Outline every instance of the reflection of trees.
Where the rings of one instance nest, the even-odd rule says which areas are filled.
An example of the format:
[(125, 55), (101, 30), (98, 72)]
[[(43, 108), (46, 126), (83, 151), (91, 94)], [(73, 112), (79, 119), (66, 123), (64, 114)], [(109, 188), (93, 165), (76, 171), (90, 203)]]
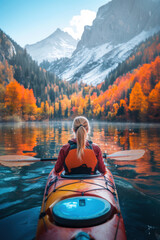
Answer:
[[(159, 137), (158, 128), (138, 128), (134, 130), (128, 129), (118, 131), (118, 137), (119, 141), (118, 143), (122, 148), (126, 150), (129, 149), (145, 149), (145, 155), (140, 159), (138, 159), (134, 161), (113, 161), (115, 162), (113, 163), (118, 165), (117, 171), (118, 169), (118, 175), (122, 175), (124, 178), (125, 176), (128, 171), (129, 178), (132, 178), (130, 175), (132, 175), (131, 173), (135, 172), (135, 177), (133, 177), (133, 178), (133, 182), (146, 184), (150, 187), (154, 181), (157, 181), (155, 179), (159, 171), (160, 166), (159, 161), (160, 157), (159, 144)], [(157, 184), (158, 186), (158, 181)]]
[[(138, 175), (141, 174), (145, 175), (148, 174), (154, 175), (153, 171), (155, 168), (159, 168), (159, 161), (160, 157), (159, 146), (159, 135), (156, 128), (143, 128), (139, 127), (135, 129), (125, 128), (117, 128), (113, 125), (106, 125), (100, 128), (97, 127), (93, 128), (91, 136), (92, 141), (98, 144), (101, 148), (103, 152), (107, 151), (108, 154), (110, 154), (118, 151), (132, 149), (130, 150), (139, 149), (145, 149), (146, 152), (143, 158), (130, 162), (117, 161), (116, 164), (120, 165), (122, 170), (131, 170), (135, 171)], [(133, 164), (134, 168), (128, 166)]]
[(96, 143), (101, 148), (102, 152), (106, 152), (105, 151), (109, 154), (110, 154), (117, 151), (124, 150), (118, 145), (118, 141), (116, 133), (116, 129), (112, 125), (108, 126), (106, 124), (104, 128), (104, 126), (100, 128), (98, 127), (93, 128), (91, 136), (92, 141)]
[[(57, 156), (59, 152), (61, 146), (67, 143), (72, 136), (71, 127), (71, 122), (48, 122), (46, 123), (26, 123), (23, 125), (13, 125), (2, 127), (0, 129), (0, 144), (1, 148), (0, 150), (0, 154), (8, 154), (27, 155), (41, 157), (50, 157)], [(123, 125), (116, 125), (100, 123), (95, 123), (91, 128), (90, 139), (101, 147), (102, 152), (106, 152), (110, 154), (118, 151), (130, 149), (144, 149), (149, 150), (142, 159), (138, 159), (132, 163), (134, 166), (134, 171), (139, 174), (151, 173), (154, 169), (159, 167), (159, 161), (160, 157), (159, 148), (159, 135), (158, 128), (148, 128), (150, 127), (142, 128), (141, 126), (131, 129), (122, 124)], [(124, 166), (124, 162), (118, 162), (118, 165)], [(150, 156), (149, 151), (153, 152)]]
[(0, 128), (0, 144), (2, 151), (1, 155), (4, 154), (9, 154), (26, 155), (42, 157), (51, 157), (59, 152), (61, 146), (67, 143), (70, 138), (71, 138), (70, 125), (60, 123), (59, 125), (55, 124), (54, 123), (50, 124), (49, 123), (44, 125), (41, 123), (36, 123), (32, 124), (26, 123), (26, 124), (19, 127), (15, 124), (10, 127), (6, 127)]
[[(3, 146), (4, 146), (4, 150), (5, 150), (7, 154), (16, 154), (20, 155), (24, 154), (23, 151), (32, 151), (35, 145), (36, 145), (37, 131), (34, 130), (34, 131), (28, 127), (24, 128), (22, 127), (16, 128), (12, 127), (10, 128), (1, 128), (0, 131), (0, 145)], [(34, 156), (33, 152), (31, 155)]]

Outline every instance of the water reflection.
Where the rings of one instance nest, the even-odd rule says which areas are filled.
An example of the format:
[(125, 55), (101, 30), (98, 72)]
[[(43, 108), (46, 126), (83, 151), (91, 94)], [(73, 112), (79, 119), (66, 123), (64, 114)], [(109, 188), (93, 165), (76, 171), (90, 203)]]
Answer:
[[(127, 230), (128, 239), (147, 239), (142, 237), (145, 230), (149, 237), (148, 225), (154, 228), (153, 239), (157, 239), (157, 228), (159, 216), (158, 212), (160, 209), (160, 190), (159, 192), (160, 183), (160, 125), (144, 124), (124, 124), (118, 123), (114, 124), (102, 122), (97, 122), (91, 121), (90, 139), (101, 147), (102, 151), (110, 154), (118, 151), (132, 149), (145, 149), (146, 153), (142, 158), (132, 161), (119, 161), (108, 159), (107, 163), (114, 176), (118, 190), (121, 208)], [(7, 155), (11, 154), (26, 155), (38, 157), (50, 157), (57, 156), (61, 146), (67, 143), (72, 136), (71, 122), (44, 122), (16, 123), (0, 124), (0, 155)], [(32, 208), (40, 207), (48, 174), (54, 166), (54, 162), (38, 162), (29, 166), (8, 168), (10, 167), (1, 166), (0, 181), (0, 202), (1, 218)], [(157, 210), (146, 213), (142, 206), (146, 208), (153, 208)], [(141, 226), (137, 234), (136, 238), (132, 236), (138, 226)], [(135, 220), (134, 226), (130, 224)]]
[[(117, 161), (108, 161), (114, 170), (116, 165), (116, 175), (119, 175), (124, 178), (133, 179), (137, 186), (141, 188), (146, 180), (148, 186), (152, 184), (153, 178), (157, 185), (159, 181), (160, 159), (160, 129), (159, 125), (145, 124), (109, 124), (98, 122), (91, 122), (91, 126), (90, 139), (101, 147), (102, 152), (106, 152), (109, 154), (122, 150), (133, 149), (145, 149), (146, 151), (145, 155), (142, 159), (138, 159), (135, 161), (129, 162)], [(68, 142), (68, 140), (72, 137), (71, 122), (49, 122), (44, 123), (38, 122), (29, 123), (0, 124), (0, 155), (12, 154), (33, 156), (40, 157), (52, 157), (58, 154), (60, 147)], [(29, 175), (30, 179), (31, 175)]]
[(44, 123), (38, 123), (32, 122), (34, 123), (23, 123), (5, 124), (0, 124), (0, 151), (1, 155), (4, 154), (16, 154), (20, 155), (39, 156), (52, 156), (59, 151), (59, 146), (66, 143), (70, 137), (71, 133), (71, 127), (69, 122), (64, 123), (60, 122)]

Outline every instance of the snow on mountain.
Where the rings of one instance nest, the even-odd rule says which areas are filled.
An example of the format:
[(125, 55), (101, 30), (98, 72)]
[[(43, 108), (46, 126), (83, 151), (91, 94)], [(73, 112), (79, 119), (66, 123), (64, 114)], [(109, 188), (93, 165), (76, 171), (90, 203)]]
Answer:
[(78, 81), (78, 82), (82, 81), (88, 84), (96, 85), (104, 80), (108, 73), (115, 68), (131, 54), (134, 47), (144, 40), (160, 30), (160, 1), (156, 0), (114, 0), (99, 8), (95, 19), (92, 26), (86, 26), (80, 41), (78, 42), (77, 47), (70, 58), (59, 59), (59, 60), (52, 62), (47, 70), (53, 72), (61, 78), (71, 82)]
[(115, 44), (127, 42), (139, 34), (143, 31), (148, 31), (160, 24), (160, 2), (154, 2), (150, 0), (113, 0), (105, 5), (99, 8), (95, 19), (92, 26), (89, 28), (85, 28), (85, 31), (84, 31), (80, 41), (78, 43), (76, 51), (80, 50), (84, 46), (90, 48), (101, 45), (107, 42), (111, 42)]
[(76, 48), (77, 42), (77, 40), (73, 39), (68, 33), (64, 32), (59, 29), (57, 29), (54, 33), (45, 39), (34, 44), (30, 45), (26, 45), (25, 47), (27, 51), (32, 57), (35, 60), (39, 63), (40, 63), (44, 60), (46, 60), (50, 62), (60, 58), (68, 57), (72, 57), (71, 56), (73, 52)]
[[(160, 28), (155, 28), (150, 31), (146, 32), (144, 31), (126, 43), (123, 43), (115, 45), (108, 43), (95, 47), (90, 49), (85, 47), (80, 50), (69, 59), (61, 59), (57, 61), (52, 63), (48, 69), (50, 71), (52, 71), (61, 78), (70, 81), (74, 82), (75, 81), (82, 82), (89, 84), (96, 85), (100, 83), (105, 80), (105, 78), (111, 70), (115, 69), (118, 65), (120, 63), (126, 59), (131, 53), (134, 47), (158, 31)], [(62, 70), (65, 69), (65, 71)]]

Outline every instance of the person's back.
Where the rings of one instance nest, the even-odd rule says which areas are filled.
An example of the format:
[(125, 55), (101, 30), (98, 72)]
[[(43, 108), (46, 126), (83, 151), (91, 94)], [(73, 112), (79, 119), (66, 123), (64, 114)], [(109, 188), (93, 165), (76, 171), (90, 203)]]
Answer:
[(98, 161), (92, 147), (92, 143), (88, 141), (86, 144), (82, 155), (80, 159), (77, 154), (77, 142), (73, 141), (69, 141), (70, 147), (69, 153), (68, 154), (65, 160), (64, 169), (65, 167), (65, 172), (69, 174), (80, 174), (84, 173), (89, 174), (95, 174), (97, 169), (97, 165)]
[(61, 149), (59, 154), (58, 159), (55, 165), (55, 172), (60, 172), (64, 167), (66, 174), (82, 174), (86, 173), (91, 174), (95, 174), (98, 169), (101, 173), (105, 173), (105, 166), (103, 160), (102, 154), (100, 148), (95, 144), (90, 141), (87, 140), (87, 136), (89, 132), (90, 129), (88, 120), (84, 117), (81, 116), (74, 119), (72, 128), (76, 138), (73, 139), (68, 142), (68, 144), (64, 145)]

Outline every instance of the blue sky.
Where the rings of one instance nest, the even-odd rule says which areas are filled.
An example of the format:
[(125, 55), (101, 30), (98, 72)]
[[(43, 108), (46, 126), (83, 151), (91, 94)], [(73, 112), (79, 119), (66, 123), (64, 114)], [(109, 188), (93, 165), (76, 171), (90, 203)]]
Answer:
[[(78, 32), (82, 26), (76, 26), (78, 20), (82, 23), (82, 21), (90, 18), (90, 22), (92, 21), (99, 7), (107, 3), (110, 0), (0, 0), (0, 28), (14, 40), (23, 47), (27, 44), (31, 44), (41, 40), (53, 33), (57, 28), (64, 29), (72, 32), (73, 28), (77, 28), (77, 35), (73, 35), (76, 37), (79, 33)], [(88, 12), (81, 10), (89, 10)]]

